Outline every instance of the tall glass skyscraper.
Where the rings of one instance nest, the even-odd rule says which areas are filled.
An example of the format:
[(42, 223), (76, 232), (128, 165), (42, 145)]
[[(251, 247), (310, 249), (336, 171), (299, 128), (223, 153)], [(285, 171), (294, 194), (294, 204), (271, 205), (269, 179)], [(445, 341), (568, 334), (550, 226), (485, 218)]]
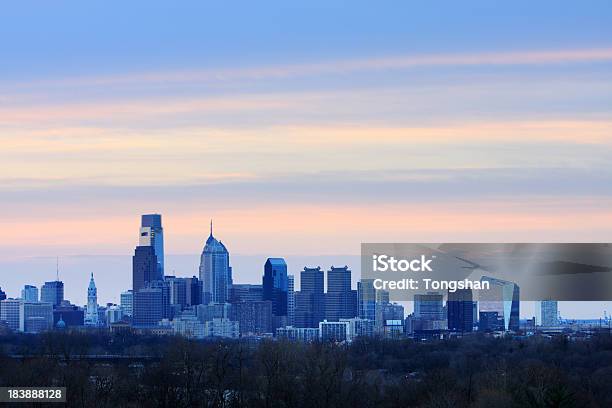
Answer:
[(558, 315), (558, 302), (553, 300), (544, 300), (536, 302), (536, 315), (535, 313), (536, 321), (537, 326), (550, 327), (558, 326), (559, 322)]
[(160, 279), (163, 279), (164, 273), (164, 253), (163, 232), (161, 216), (160, 214), (145, 214), (147, 215), (142, 215), (139, 242), (139, 246), (149, 246), (153, 247), (157, 262)]
[(515, 283), (491, 277), (483, 276), (480, 282), (489, 282), (490, 289), (486, 290), (481, 290), (479, 294), (479, 329), (485, 331), (519, 331), (520, 297), (519, 286)]
[(448, 329), (453, 332), (457, 332), (461, 333), (473, 331), (473, 295), (471, 289), (460, 289), (453, 292), (449, 291), (447, 299), (447, 307)]
[(325, 296), (325, 316), (328, 321), (339, 321), (339, 319), (345, 319), (357, 317), (357, 292), (351, 289), (351, 271), (348, 266), (340, 267), (331, 266), (327, 273), (327, 292)]
[(210, 234), (207, 240), (201, 256), (199, 271), (199, 275), (200, 279), (203, 283), (203, 303), (206, 304), (211, 302), (216, 303), (224, 303), (229, 302), (232, 283), (232, 271), (229, 261), (229, 253), (225, 246), (213, 236), (212, 222), (211, 220)]
[(325, 319), (325, 314), (324, 274), (320, 267), (312, 268), (305, 267), (300, 276), (300, 291), (295, 293), (295, 325), (298, 327), (318, 327), (319, 323)]
[(135, 292), (140, 289), (146, 287), (147, 283), (154, 281), (160, 280), (164, 277), (158, 274), (160, 273), (154, 248), (151, 246), (137, 246), (133, 258), (133, 291)]
[(287, 293), (288, 289), (287, 274), (287, 264), (283, 258), (268, 258), (264, 266), (263, 285), (263, 300), (267, 300), (272, 301), (272, 311), (275, 316), (287, 316)]
[(50, 303), (54, 306), (59, 306), (64, 299), (64, 283), (61, 281), (51, 281), (46, 283), (41, 287), (40, 296), (40, 301), (43, 302)]

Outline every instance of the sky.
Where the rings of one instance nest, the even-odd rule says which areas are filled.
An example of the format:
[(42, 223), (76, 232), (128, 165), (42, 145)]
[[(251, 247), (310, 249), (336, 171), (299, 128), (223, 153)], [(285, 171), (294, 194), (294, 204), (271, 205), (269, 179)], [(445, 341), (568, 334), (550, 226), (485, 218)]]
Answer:
[(183, 275), (194, 275), (211, 217), (217, 234), (245, 266), (234, 270), (247, 280), (260, 281), (259, 259), (268, 256), (294, 257), (293, 273), (302, 269), (301, 260), (342, 264), (353, 262), (362, 242), (610, 242), (612, 224), (612, 4), (608, 1), (516, 1), (501, 5), (491, 1), (370, 2), (360, 1), (258, 2), (63, 2), (43, 3), (26, 1), (3, 5), (0, 18), (0, 194), (0, 286), (15, 294), (28, 279), (53, 279), (56, 255), (67, 268), (75, 261), (75, 285), (65, 290), (82, 304), (90, 270), (99, 274), (101, 298), (114, 299), (129, 281), (129, 262), (114, 263), (108, 259), (128, 259), (136, 245), (140, 213), (163, 213), (166, 252), (191, 261), (165, 265)]

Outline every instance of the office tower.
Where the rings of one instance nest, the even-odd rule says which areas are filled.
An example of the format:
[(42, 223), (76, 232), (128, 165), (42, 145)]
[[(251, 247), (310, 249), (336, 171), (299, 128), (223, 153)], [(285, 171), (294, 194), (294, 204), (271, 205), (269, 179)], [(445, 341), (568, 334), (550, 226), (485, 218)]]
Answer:
[(373, 285), (373, 279), (363, 279), (358, 282), (358, 315), (360, 318), (375, 321), (376, 317), (376, 290)]
[(5, 321), (10, 329), (17, 332), (20, 328), (20, 306), (23, 300), (17, 299), (5, 299), (0, 301), (0, 320)]
[(257, 335), (274, 332), (273, 302), (269, 301), (249, 301), (232, 304), (230, 315), (231, 320), (239, 322), (239, 330), (241, 335)]
[(163, 290), (160, 286), (154, 287), (149, 286), (133, 292), (133, 327), (149, 328), (157, 326), (160, 321), (164, 318), (164, 295)]
[(460, 289), (453, 292), (448, 291), (447, 304), (448, 329), (453, 332), (457, 332), (461, 333), (468, 332), (472, 332), (473, 328), (473, 297), (471, 289)]
[(133, 314), (133, 293), (132, 289), (124, 292), (123, 291), (120, 295), (120, 304), (122, 309), (125, 316), (127, 316), (131, 317)]
[(544, 327), (554, 327), (559, 325), (558, 317), (558, 302), (553, 300), (544, 300), (536, 302), (536, 325)]
[(295, 279), (294, 275), (288, 275), (288, 294), (287, 309), (288, 325), (294, 325), (295, 315)]
[(19, 316), (19, 331), (27, 333), (38, 333), (44, 331), (53, 329), (53, 304), (46, 302), (29, 302), (21, 301), (19, 307), (20, 307)]
[(414, 294), (414, 314), (416, 319), (431, 320), (444, 320), (445, 318), (443, 311), (443, 295), (436, 292), (429, 292), (426, 294)]
[(327, 273), (327, 292), (325, 295), (325, 315), (327, 321), (337, 321), (344, 319), (352, 318), (357, 316), (357, 295), (356, 291), (351, 290), (351, 272), (348, 268), (348, 266), (340, 267), (331, 266), (330, 270)]
[(50, 303), (54, 306), (59, 306), (64, 299), (64, 282), (57, 280), (55, 281), (46, 282), (41, 288), (40, 295), (40, 302)]
[(230, 293), (230, 303), (263, 301), (263, 285), (247, 284), (233, 284)]
[(199, 272), (199, 277), (203, 282), (203, 303), (224, 303), (229, 301), (230, 297), (230, 291), (232, 284), (232, 272), (229, 261), (229, 254), (222, 242), (214, 239), (211, 220), (210, 235), (205, 244), (201, 257)]
[(29, 285), (25, 285), (21, 292), (21, 297), (24, 301), (31, 302), (38, 302), (39, 300), (38, 288), (35, 286)]
[(194, 276), (190, 278), (184, 278), (186, 282), (186, 298), (188, 306), (193, 306), (198, 305), (202, 303), (203, 285), (202, 281), (201, 281), (196, 277)]
[(56, 328), (60, 320), (64, 322), (64, 328), (83, 326), (84, 324), (84, 311), (77, 306), (72, 304), (68, 301), (65, 300), (61, 305), (54, 308), (53, 313), (53, 324)]
[(157, 280), (161, 280), (162, 278), (159, 274), (157, 258), (153, 246), (137, 246), (133, 258), (133, 291), (135, 292), (140, 289), (146, 287), (147, 283)]
[(272, 302), (272, 313), (274, 317), (274, 329), (283, 326), (287, 326), (287, 294), (288, 290), (287, 273), (287, 264), (283, 258), (268, 258), (264, 266), (263, 285), (263, 300)]
[(98, 327), (99, 325), (99, 319), (97, 299), (97, 290), (94, 279), (93, 272), (91, 274), (90, 282), (88, 288), (88, 294), (87, 299), (88, 299), (85, 318), (85, 326)]
[(520, 294), (518, 285), (514, 283), (490, 277), (483, 276), (480, 282), (489, 282), (489, 289), (482, 289), (479, 293), (479, 330), (488, 331), (519, 331)]
[(177, 305), (179, 311), (187, 307), (187, 282), (185, 278), (177, 278), (174, 276), (166, 276), (164, 280), (168, 283), (169, 287), (170, 300), (169, 301), (171, 305)]
[(323, 321), (325, 316), (324, 289), (324, 275), (320, 267), (314, 268), (305, 267), (301, 274), (301, 286), (300, 291), (295, 293), (295, 301), (296, 305), (295, 314), (295, 324), (299, 327), (318, 327), (319, 322)]
[(156, 280), (161, 280), (164, 276), (164, 253), (163, 232), (161, 216), (160, 214), (147, 214), (141, 216), (141, 226), (140, 231), (139, 246), (148, 246), (153, 247), (156, 258), (158, 272)]

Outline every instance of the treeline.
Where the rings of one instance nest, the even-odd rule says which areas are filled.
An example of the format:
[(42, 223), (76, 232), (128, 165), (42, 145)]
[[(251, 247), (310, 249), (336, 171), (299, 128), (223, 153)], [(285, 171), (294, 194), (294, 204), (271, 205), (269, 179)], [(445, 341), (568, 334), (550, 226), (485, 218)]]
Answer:
[[(37, 336), (17, 335), (0, 337), (0, 386), (67, 386), (69, 406), (84, 407), (452, 407), (612, 407), (612, 337), (601, 334), (591, 339), (573, 342), (563, 338), (496, 339), (477, 336), (454, 340), (418, 343), (407, 340), (359, 339), (348, 346), (329, 344), (304, 344), (278, 341), (264, 341), (257, 344), (236, 342), (199, 342), (178, 338), (145, 337), (128, 334), (107, 334), (49, 333)], [(87, 356), (110, 355), (130, 356), (134, 358), (102, 360), (81, 358)]]

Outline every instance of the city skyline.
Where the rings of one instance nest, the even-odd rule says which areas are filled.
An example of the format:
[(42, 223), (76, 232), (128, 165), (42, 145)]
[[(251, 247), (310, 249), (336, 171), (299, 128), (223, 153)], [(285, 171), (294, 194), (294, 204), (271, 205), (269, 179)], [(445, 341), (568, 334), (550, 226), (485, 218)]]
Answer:
[[(262, 284), (262, 279), (265, 283), (266, 270), (270, 261), (279, 260), (283, 262), (285, 273), (292, 276), (296, 290), (301, 288), (301, 274), (305, 271), (320, 271), (322, 282), (322, 291), (327, 295), (330, 283), (328, 277), (329, 273), (348, 270), (348, 280), (340, 275), (333, 278), (332, 287), (350, 284), (350, 290), (356, 290), (361, 277), (360, 271), (360, 257), (353, 256), (353, 262), (343, 262), (352, 257), (348, 255), (323, 257), (311, 256), (311, 260), (326, 258), (328, 266), (323, 262), (296, 262), (294, 266), (288, 268), (286, 259), (292, 259), (292, 255), (277, 258), (266, 255), (253, 256), (245, 263), (239, 262), (238, 279), (232, 282), (238, 285), (245, 284)], [(69, 280), (60, 275), (60, 257), (54, 257), (55, 280), (45, 280), (45, 285), (30, 281), (25, 281), (18, 275), (0, 282), (0, 287), (9, 299), (23, 297), (25, 288), (32, 284), (41, 291), (40, 302), (46, 301), (58, 305), (65, 299), (71, 301), (75, 304), (88, 306), (94, 272), (86, 272), (89, 288), (86, 293), (79, 285), (74, 284), (83, 278), (83, 271), (76, 271)], [(147, 241), (147, 245), (143, 247), (142, 233), (143, 229), (141, 225), (138, 239), (135, 242), (136, 253), (131, 259), (128, 270), (124, 264), (123, 269), (116, 272), (124, 278), (125, 287), (118, 286), (116, 273), (106, 277), (105, 293), (98, 305), (119, 304), (122, 292), (136, 288), (136, 277), (143, 273), (142, 261), (136, 261), (139, 251), (150, 248), (152, 254), (143, 256), (153, 256), (145, 263), (152, 263), (157, 266), (143, 267), (158, 272), (164, 269), (164, 265), (159, 266), (155, 254), (155, 240)], [(209, 235), (204, 244), (204, 251), (199, 255), (189, 255), (190, 261), (182, 260), (184, 265), (197, 262), (196, 266), (178, 273), (174, 267), (179, 256), (170, 255), (171, 263), (170, 273), (165, 274), (183, 278), (203, 277), (203, 262), (207, 247), (211, 247), (209, 251), (226, 253), (217, 263), (222, 267), (229, 267), (230, 282), (234, 269), (230, 263), (228, 251), (222, 243), (213, 236), (212, 220), (210, 220)], [(595, 319), (610, 315), (610, 302), (566, 302), (558, 302), (558, 311), (565, 319)], [(520, 319), (527, 319), (536, 316), (540, 311), (538, 302), (530, 301), (521, 301)], [(137, 288), (143, 288), (149, 279), (158, 280), (165, 275), (152, 275), (140, 278)], [(412, 302), (400, 301), (408, 313), (414, 312)], [(86, 262), (101, 258), (77, 257)], [(44, 288), (49, 286), (47, 299), (43, 300)], [(153, 214), (159, 221), (159, 227), (161, 230), (161, 215), (157, 213)], [(56, 295), (55, 287), (59, 281), (61, 292)], [(352, 274), (350, 264), (354, 263), (357, 274)], [(93, 262), (88, 269), (94, 268), (100, 262)], [(243, 269), (245, 265), (249, 265), (246, 274)], [(143, 220), (151, 214), (139, 217)], [(97, 289), (94, 285), (96, 299), (97, 301)], [(229, 300), (229, 294), (222, 300)], [(65, 287), (71, 288), (65, 293)], [(206, 297), (206, 289), (202, 295)], [(254, 259), (261, 259), (260, 263)], [(196, 271), (191, 274), (189, 270)], [(98, 271), (95, 276), (100, 276)]]

